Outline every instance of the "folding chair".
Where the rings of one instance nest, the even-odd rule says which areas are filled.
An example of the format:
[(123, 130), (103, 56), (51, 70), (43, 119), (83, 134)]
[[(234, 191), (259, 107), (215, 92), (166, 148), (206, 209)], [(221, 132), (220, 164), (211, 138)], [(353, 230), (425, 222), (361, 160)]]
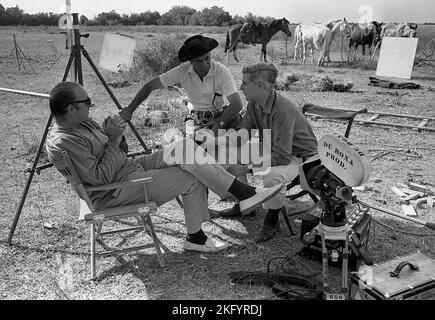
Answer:
[(50, 48), (53, 52), (53, 54), (48, 58), (49, 69), (59, 60), (62, 55), (62, 53), (60, 53), (56, 47), (53, 42), (53, 40), (46, 40), (47, 43)]
[[(90, 226), (91, 278), (94, 279), (96, 275), (96, 257), (121, 254), (132, 251), (136, 251), (149, 248), (155, 248), (160, 266), (164, 268), (164, 259), (162, 254), (162, 250), (169, 251), (157, 237), (150, 215), (158, 210), (155, 202), (149, 200), (147, 190), (147, 184), (151, 182), (153, 178), (144, 178), (126, 182), (115, 183), (97, 186), (87, 186), (83, 185), (74, 168), (67, 153), (63, 152), (63, 157), (59, 160), (52, 163), (58, 170), (68, 181), (73, 187), (80, 199), (80, 212), (78, 221)], [(136, 204), (107, 208), (99, 210), (94, 207), (90, 200), (89, 192), (114, 190), (137, 184), (143, 185), (145, 202)], [(102, 236), (107, 235), (133, 231), (137, 231), (142, 230), (146, 231), (152, 242), (141, 245), (121, 248), (112, 248), (106, 245), (103, 241)], [(107, 221), (113, 221), (115, 225), (120, 223), (121, 219), (132, 218), (133, 216), (136, 220), (138, 226), (127, 228), (113, 228), (110, 230), (102, 232), (103, 223)], [(96, 246), (97, 240), (107, 251), (97, 251)]]
[[(312, 115), (319, 116), (323, 118), (334, 120), (340, 120), (347, 121), (347, 125), (346, 130), (344, 135), (347, 139), (349, 137), (352, 125), (357, 114), (368, 113), (366, 108), (356, 111), (350, 111), (333, 109), (319, 106), (312, 104), (306, 104), (302, 106), (302, 111), (304, 115)], [(289, 214), (291, 216), (296, 215), (307, 212), (315, 207), (308, 208), (310, 209), (301, 210), (288, 214), (287, 210), (284, 205), (280, 211), (283, 216), (291, 234), (291, 235), (295, 235), (294, 231), (288, 218)], [(297, 199), (303, 196), (308, 194), (310, 198), (315, 202), (314, 207), (318, 201), (318, 197), (316, 195), (309, 192), (305, 190), (303, 190), (295, 194), (289, 194), (285, 197), (291, 200)], [(298, 175), (294, 180), (286, 185), (286, 189), (287, 191), (291, 190), (294, 186), (300, 185), (300, 180)]]

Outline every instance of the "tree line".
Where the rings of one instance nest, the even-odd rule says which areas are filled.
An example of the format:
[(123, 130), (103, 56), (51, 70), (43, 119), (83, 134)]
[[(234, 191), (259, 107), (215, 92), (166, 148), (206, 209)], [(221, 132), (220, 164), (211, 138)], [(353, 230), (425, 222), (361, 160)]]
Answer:
[[(126, 25), (130, 26), (139, 25), (174, 25), (207, 26), (225, 26), (254, 20), (264, 22), (274, 18), (256, 16), (249, 12), (243, 17), (238, 15), (232, 16), (221, 7), (215, 6), (198, 11), (187, 6), (173, 6), (168, 12), (161, 14), (156, 11), (149, 11), (138, 13), (120, 14), (113, 10), (106, 12), (99, 13), (95, 18), (89, 19), (83, 15), (80, 16), (80, 24), (105, 26), (110, 25)], [(27, 14), (17, 6), (5, 8), (0, 2), (0, 25), (4, 26), (11, 25), (36, 26), (53, 26), (58, 25), (58, 21), (62, 14), (48, 13)]]

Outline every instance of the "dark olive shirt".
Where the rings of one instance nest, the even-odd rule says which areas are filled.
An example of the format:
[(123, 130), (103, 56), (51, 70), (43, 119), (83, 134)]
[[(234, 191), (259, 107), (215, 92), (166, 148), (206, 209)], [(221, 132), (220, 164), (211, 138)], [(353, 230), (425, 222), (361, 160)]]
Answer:
[(310, 124), (300, 109), (288, 99), (273, 90), (264, 106), (257, 106), (250, 102), (248, 103), (247, 110), (243, 118), (242, 127), (249, 130), (254, 129), (259, 129), (259, 137), (262, 142), (262, 129), (271, 129), (271, 166), (289, 165), (293, 157), (298, 157), (302, 158), (311, 156), (317, 154), (317, 140)]

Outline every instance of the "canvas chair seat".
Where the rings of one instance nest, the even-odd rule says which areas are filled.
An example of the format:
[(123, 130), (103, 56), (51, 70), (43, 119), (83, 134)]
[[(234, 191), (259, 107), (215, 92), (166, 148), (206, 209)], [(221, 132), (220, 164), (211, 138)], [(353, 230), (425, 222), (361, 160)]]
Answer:
[[(59, 160), (52, 163), (58, 170), (68, 181), (73, 187), (80, 199), (80, 212), (77, 221), (90, 227), (91, 278), (96, 278), (96, 258), (99, 256), (115, 255), (145, 249), (154, 248), (157, 254), (158, 261), (161, 267), (164, 267), (164, 260), (162, 251), (169, 251), (159, 239), (156, 234), (154, 228), (151, 218), (151, 214), (156, 213), (157, 209), (156, 203), (149, 200), (147, 190), (147, 184), (153, 181), (151, 177), (139, 179), (131, 181), (95, 186), (85, 186), (79, 178), (73, 166), (67, 153), (63, 152), (63, 157)], [(101, 209), (95, 209), (89, 197), (91, 191), (113, 190), (133, 185), (138, 184), (143, 185), (145, 202)], [(119, 234), (134, 231), (145, 231), (149, 240), (140, 245), (128, 246), (126, 245), (122, 248), (108, 246), (103, 240), (102, 236)], [(122, 222), (126, 222), (130, 218), (134, 218), (136, 223), (134, 227), (120, 228), (118, 224)], [(107, 228), (103, 233), (103, 224), (107, 221), (112, 221), (111, 225), (111, 229)], [(96, 245), (97, 241), (107, 251), (97, 250)]]

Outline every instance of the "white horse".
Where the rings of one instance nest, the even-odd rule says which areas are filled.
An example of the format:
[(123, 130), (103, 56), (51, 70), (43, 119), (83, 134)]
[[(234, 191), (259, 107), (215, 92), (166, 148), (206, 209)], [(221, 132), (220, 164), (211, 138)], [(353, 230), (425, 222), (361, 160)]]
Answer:
[(371, 56), (372, 60), (379, 49), (381, 45), (383, 37), (407, 37), (412, 38), (417, 37), (417, 29), (418, 25), (414, 23), (387, 23), (382, 25), (382, 28), (380, 36), (380, 40), (377, 44)]
[(306, 47), (309, 43), (311, 48), (312, 64), (314, 64), (314, 49), (320, 51), (320, 56), (318, 60), (318, 65), (323, 66), (326, 60), (330, 63), (330, 49), (331, 43), (336, 34), (339, 33), (350, 34), (350, 27), (346, 19), (335, 20), (325, 24), (321, 23), (299, 24), (295, 30), (295, 49), (294, 60), (296, 62), (302, 52), (302, 62), (305, 63), (306, 55)]

